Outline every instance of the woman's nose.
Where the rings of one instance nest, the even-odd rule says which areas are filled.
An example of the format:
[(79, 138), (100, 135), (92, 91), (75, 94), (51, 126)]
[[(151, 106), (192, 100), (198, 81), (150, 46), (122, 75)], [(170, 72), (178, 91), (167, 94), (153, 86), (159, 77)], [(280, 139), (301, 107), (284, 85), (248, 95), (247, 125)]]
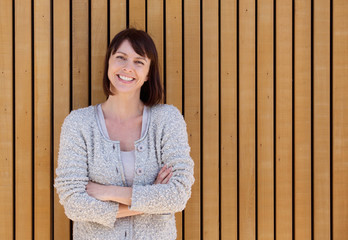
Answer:
[(129, 72), (133, 71), (133, 69), (132, 64), (127, 61), (124, 65), (122, 69), (124, 70), (122, 71)]

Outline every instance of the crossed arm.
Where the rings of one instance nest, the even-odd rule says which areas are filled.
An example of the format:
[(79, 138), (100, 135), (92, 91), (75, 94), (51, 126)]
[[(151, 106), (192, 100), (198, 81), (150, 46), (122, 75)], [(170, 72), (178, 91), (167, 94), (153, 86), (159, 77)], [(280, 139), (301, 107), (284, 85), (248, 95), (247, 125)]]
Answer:
[[(142, 214), (142, 212), (135, 211), (129, 210), (128, 206), (132, 205), (131, 204), (132, 192), (132, 187), (125, 187), (108, 185), (104, 185), (96, 183), (90, 181), (87, 185), (86, 188), (88, 195), (102, 201), (111, 201), (119, 203), (119, 209), (116, 217), (119, 218), (136, 215)], [(172, 168), (167, 168), (165, 164), (161, 169), (157, 176), (156, 180), (153, 184), (167, 184), (169, 180), (173, 174), (172, 172)]]

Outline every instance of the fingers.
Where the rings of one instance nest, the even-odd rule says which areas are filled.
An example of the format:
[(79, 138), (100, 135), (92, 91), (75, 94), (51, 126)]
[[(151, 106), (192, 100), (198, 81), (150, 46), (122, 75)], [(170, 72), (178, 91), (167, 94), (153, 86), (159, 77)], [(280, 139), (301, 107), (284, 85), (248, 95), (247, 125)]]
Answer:
[(165, 167), (164, 165), (158, 174), (156, 179), (155, 184), (166, 184), (169, 180), (172, 175), (172, 167), (168, 168), (167, 168), (166, 164)]
[(161, 183), (162, 184), (167, 184), (172, 176), (173, 174), (173, 172), (170, 172), (163, 180)]

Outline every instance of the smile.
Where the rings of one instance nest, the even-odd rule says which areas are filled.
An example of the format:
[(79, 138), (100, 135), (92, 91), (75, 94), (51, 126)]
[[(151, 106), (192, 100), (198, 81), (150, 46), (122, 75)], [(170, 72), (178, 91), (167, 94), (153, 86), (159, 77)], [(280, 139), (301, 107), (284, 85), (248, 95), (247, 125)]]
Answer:
[(129, 81), (135, 80), (133, 79), (135, 78), (128, 77), (121, 75), (118, 74), (117, 76), (122, 80), (130, 82)]

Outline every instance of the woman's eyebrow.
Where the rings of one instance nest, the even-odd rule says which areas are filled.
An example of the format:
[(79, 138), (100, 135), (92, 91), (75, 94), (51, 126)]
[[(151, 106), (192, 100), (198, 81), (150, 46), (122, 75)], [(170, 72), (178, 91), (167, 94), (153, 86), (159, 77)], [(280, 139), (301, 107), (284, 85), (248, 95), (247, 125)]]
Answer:
[[(147, 62), (146, 58), (141, 56), (137, 57), (136, 58), (136, 59), (140, 59), (145, 61), (146, 62)], [(116, 53), (120, 53), (124, 55), (129, 56), (127, 54), (121, 51), (116, 51)]]

